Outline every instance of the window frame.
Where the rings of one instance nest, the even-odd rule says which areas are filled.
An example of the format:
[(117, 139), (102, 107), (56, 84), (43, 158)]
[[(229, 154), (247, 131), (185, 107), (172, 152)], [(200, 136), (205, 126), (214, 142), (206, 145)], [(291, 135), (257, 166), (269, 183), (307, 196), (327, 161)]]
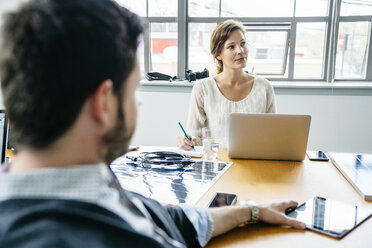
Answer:
[[(316, 82), (325, 82), (329, 83), (350, 81), (367, 82), (372, 81), (372, 51), (371, 47), (372, 33), (372, 15), (354, 16), (340, 16), (340, 13), (342, 0), (328, 0), (328, 7), (327, 16), (313, 16), (299, 17), (295, 16), (296, 6), (296, 0), (294, 0), (293, 17), (221, 17), (221, 0), (219, 0), (219, 17), (189, 17), (188, 12), (189, 0), (178, 0), (178, 17), (148, 17), (148, 0), (146, 0), (146, 17), (143, 17), (145, 25), (147, 31), (144, 35), (144, 59), (145, 63), (144, 68), (146, 73), (151, 71), (151, 36), (150, 23), (165, 22), (177, 23), (178, 30), (177, 41), (177, 77), (181, 78), (185, 78), (185, 71), (188, 67), (188, 60), (189, 52), (188, 41), (189, 37), (188, 32), (189, 23), (218, 23), (229, 19), (233, 19), (249, 25), (256, 23), (268, 23), (276, 25), (286, 23), (290, 24), (287, 37), (288, 42), (287, 53), (288, 58), (283, 59), (283, 63), (288, 67), (288, 73), (287, 77), (279, 78), (274, 78), (270, 77), (271, 74), (261, 74), (270, 80), (277, 81), (293, 81)], [(359, 21), (366, 21), (370, 23), (368, 33), (368, 41), (367, 62), (365, 78), (351, 78), (335, 79), (335, 63), (337, 51), (337, 45), (340, 22), (357, 22)], [(321, 78), (295, 78), (294, 76), (297, 27), (297, 23), (307, 23), (309, 22), (318, 22), (325, 23), (323, 64), (322, 69), (323, 72)], [(287, 70), (284, 65), (284, 72)]]
[[(291, 27), (289, 31), (288, 41), (289, 45), (288, 62), (287, 64), (288, 68), (288, 76), (281, 78), (272, 78), (269, 76), (274, 74), (263, 74), (267, 79), (277, 81), (326, 81), (326, 75), (325, 71), (327, 70), (326, 65), (328, 51), (329, 47), (327, 42), (328, 36), (328, 31), (330, 20), (330, 16), (312, 17), (298, 17), (292, 16), (294, 17), (187, 17), (187, 23), (218, 23), (229, 19), (233, 19), (241, 22), (245, 24), (264, 23), (269, 23), (272, 25), (279, 25), (285, 23), (289, 23)], [(297, 23), (301, 23), (312, 22), (319, 22), (326, 23), (324, 51), (323, 62), (323, 73), (322, 77), (314, 78), (294, 78), (294, 67), (295, 53), (296, 41)], [(328, 7), (328, 12), (330, 12), (331, 7)], [(283, 58), (283, 64), (287, 62)], [(221, 8), (218, 13), (221, 15)], [(334, 0), (329, 0), (329, 4)], [(295, 13), (295, 3), (293, 11)], [(188, 3), (188, 0), (184, 1)], [(220, 0), (220, 7), (221, 5), (221, 0)]]
[[(372, 15), (370, 16), (340, 16), (338, 21), (337, 24), (337, 32), (334, 37), (338, 37), (339, 31), (339, 24), (342, 22), (369, 22), (368, 38), (367, 45), (367, 59), (366, 72), (365, 79), (361, 78), (345, 78), (333, 79), (336, 81), (371, 81), (372, 79), (372, 51), (371, 47), (372, 43)], [(334, 60), (336, 60), (337, 46), (337, 44), (335, 44), (335, 55)]]

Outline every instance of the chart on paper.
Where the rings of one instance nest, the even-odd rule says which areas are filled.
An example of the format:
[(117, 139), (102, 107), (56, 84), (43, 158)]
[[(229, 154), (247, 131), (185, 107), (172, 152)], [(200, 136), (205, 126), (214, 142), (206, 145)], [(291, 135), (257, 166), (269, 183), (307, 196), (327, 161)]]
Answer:
[(178, 204), (180, 203), (195, 204), (202, 196), (217, 180), (233, 163), (211, 161), (198, 161), (182, 168), (176, 168), (172, 167), (168, 168), (166, 166), (162, 167), (155, 166), (152, 168), (143, 167), (140, 163), (131, 161), (123, 155), (112, 162), (111, 168), (119, 180), (123, 188), (139, 193), (145, 196), (159, 201), (166, 204)]

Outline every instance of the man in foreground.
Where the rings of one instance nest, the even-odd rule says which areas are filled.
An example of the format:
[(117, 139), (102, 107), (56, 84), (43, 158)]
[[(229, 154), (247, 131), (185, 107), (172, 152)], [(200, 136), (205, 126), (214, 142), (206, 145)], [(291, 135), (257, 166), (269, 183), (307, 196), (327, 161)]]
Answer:
[(216, 236), (247, 222), (261, 221), (304, 229), (305, 225), (284, 215), (286, 209), (298, 205), (293, 201), (253, 206), (237, 206), (211, 209), (189, 206), (164, 206), (155, 201), (122, 189), (108, 166), (112, 160), (125, 152), (135, 128), (137, 113), (135, 91), (140, 79), (136, 55), (137, 46), (142, 30), (140, 19), (134, 14), (110, 0), (31, 0), (16, 12), (7, 16), (1, 37), (0, 66), (2, 90), (14, 140), (19, 151), (11, 164), (5, 164), (0, 175), (0, 247), (186, 247), (204, 246), (212, 236)]

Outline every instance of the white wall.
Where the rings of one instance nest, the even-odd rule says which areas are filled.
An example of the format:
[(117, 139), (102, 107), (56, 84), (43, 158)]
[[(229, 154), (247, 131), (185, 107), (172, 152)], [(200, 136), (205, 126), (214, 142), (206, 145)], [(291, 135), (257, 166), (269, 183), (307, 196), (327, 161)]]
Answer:
[[(365, 152), (372, 153), (372, 96), (348, 96), (340, 95), (336, 96), (322, 95), (290, 95), (276, 94), (277, 101), (278, 113), (285, 113), (310, 114), (312, 117), (308, 146), (308, 150), (340, 151), (345, 152)], [(187, 117), (190, 93), (160, 92), (138, 92), (143, 104), (139, 108), (139, 113), (136, 131), (131, 143), (136, 145), (167, 146), (174, 146), (176, 142), (177, 137), (182, 134), (178, 124), (179, 120), (186, 127)], [(0, 108), (3, 108), (2, 97), (0, 93)]]
[[(372, 153), (372, 96), (355, 96), (339, 95), (335, 96), (323, 95), (307, 95), (277, 94), (277, 104), (279, 113), (299, 113), (310, 114), (312, 118), (308, 147), (308, 149), (330, 151), (359, 152), (368, 152)], [(145, 145), (160, 145), (171, 146), (175, 145), (177, 136), (182, 133), (177, 123), (180, 121), (186, 126), (187, 115), (190, 93), (160, 92), (139, 92), (142, 101), (142, 105), (139, 109), (139, 115), (137, 129), (135, 134), (132, 140), (132, 144)]]

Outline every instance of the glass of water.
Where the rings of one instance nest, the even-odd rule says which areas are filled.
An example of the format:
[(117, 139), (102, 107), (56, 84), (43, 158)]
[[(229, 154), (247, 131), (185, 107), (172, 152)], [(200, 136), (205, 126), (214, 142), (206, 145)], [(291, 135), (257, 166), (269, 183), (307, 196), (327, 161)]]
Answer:
[(219, 148), (219, 143), (217, 138), (212, 137), (211, 130), (208, 128), (206, 127), (202, 129), (203, 145), (203, 159), (208, 160), (215, 160), (218, 158)]

